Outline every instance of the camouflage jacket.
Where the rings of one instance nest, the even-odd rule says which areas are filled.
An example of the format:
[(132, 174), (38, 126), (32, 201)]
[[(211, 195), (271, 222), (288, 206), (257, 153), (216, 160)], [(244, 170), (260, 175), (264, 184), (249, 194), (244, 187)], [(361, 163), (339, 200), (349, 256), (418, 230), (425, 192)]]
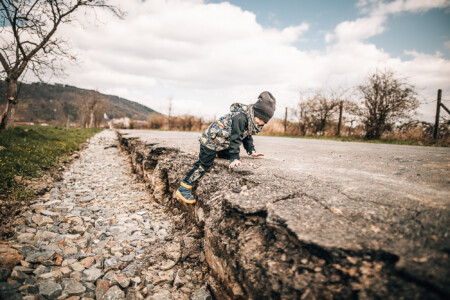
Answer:
[(248, 122), (246, 113), (248, 106), (243, 104), (235, 103), (230, 106), (230, 113), (220, 118), (211, 124), (203, 133), (199, 140), (202, 145), (212, 150), (219, 151), (229, 149), (230, 155), (230, 159), (239, 159), (240, 145), (244, 142), (244, 147), (249, 154), (254, 152), (253, 138), (248, 131)]

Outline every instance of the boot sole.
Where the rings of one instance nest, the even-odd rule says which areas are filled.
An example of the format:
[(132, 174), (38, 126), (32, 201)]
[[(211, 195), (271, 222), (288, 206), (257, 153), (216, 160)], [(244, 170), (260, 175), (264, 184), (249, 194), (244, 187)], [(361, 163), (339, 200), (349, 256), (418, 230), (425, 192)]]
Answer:
[(195, 204), (196, 202), (195, 198), (194, 200), (189, 200), (183, 197), (179, 191), (177, 189), (176, 196), (177, 198), (184, 202), (188, 204)]

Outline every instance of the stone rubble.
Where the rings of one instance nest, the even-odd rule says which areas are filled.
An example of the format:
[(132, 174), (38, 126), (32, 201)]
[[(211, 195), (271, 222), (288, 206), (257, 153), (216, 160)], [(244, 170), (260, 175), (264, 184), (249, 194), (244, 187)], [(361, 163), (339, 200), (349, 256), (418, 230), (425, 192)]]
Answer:
[(64, 173), (62, 181), (56, 182), (50, 192), (40, 197), (38, 202), (15, 221), (15, 237), (8, 241), (11, 248), (16, 249), (23, 257), (13, 269), (0, 268), (0, 299), (160, 299), (211, 299), (211, 295), (206, 285), (208, 270), (206, 262), (200, 260), (204, 255), (198, 229), (192, 227), (176, 209), (169, 211), (152, 200), (145, 190), (145, 186), (137, 181), (131, 170), (127, 157), (118, 150), (116, 132), (104, 131), (91, 138), (89, 147), (81, 152), (80, 159), (72, 163)]

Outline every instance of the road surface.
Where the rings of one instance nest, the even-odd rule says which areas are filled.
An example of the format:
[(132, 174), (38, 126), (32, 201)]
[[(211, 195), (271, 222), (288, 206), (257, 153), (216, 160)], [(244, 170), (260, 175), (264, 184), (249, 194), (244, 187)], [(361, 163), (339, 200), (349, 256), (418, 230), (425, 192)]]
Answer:
[[(327, 250), (342, 249), (349, 251), (375, 251), (381, 255), (391, 256), (397, 271), (413, 278), (417, 282), (437, 290), (440, 295), (450, 295), (450, 265), (448, 256), (450, 249), (449, 227), (450, 223), (450, 148), (361, 143), (255, 136), (254, 143), (257, 151), (265, 154), (264, 158), (249, 158), (242, 148), (242, 167), (235, 171), (236, 176), (243, 176), (250, 183), (234, 191), (226, 198), (230, 206), (245, 214), (265, 215), (268, 223), (284, 226), (303, 243), (317, 246)], [(184, 153), (197, 155), (199, 150), (198, 133), (155, 131), (121, 130), (121, 134), (128, 138), (137, 138), (150, 146), (172, 147), (180, 149)], [(218, 158), (216, 166), (226, 166), (227, 162)]]

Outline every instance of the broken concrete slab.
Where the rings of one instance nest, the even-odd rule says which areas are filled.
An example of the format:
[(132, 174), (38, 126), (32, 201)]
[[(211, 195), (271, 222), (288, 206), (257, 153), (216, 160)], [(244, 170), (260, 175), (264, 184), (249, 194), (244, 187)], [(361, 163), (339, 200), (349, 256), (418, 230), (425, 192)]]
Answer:
[(445, 179), (450, 176), (447, 166), (450, 155), (448, 148), (437, 148), (338, 142), (280, 138), (254, 137), (257, 150), (267, 154), (265, 159), (243, 158), (243, 168), (231, 172), (227, 167), (228, 161), (218, 159), (208, 174), (201, 179), (195, 192), (199, 200), (196, 206), (184, 206), (172, 197), (181, 179), (195, 161), (198, 151), (197, 133), (142, 131), (122, 131), (120, 133), (122, 146), (129, 153), (136, 172), (147, 184), (157, 202), (183, 207), (194, 222), (200, 220), (195, 216), (202, 215), (205, 255), (216, 282), (209, 282), (217, 296), (233, 299), (241, 297), (299, 297), (306, 294), (318, 297), (359, 295), (373, 298), (391, 295), (412, 298), (437, 298), (450, 295), (448, 250), (450, 246), (447, 227), (450, 219), (450, 186)]

